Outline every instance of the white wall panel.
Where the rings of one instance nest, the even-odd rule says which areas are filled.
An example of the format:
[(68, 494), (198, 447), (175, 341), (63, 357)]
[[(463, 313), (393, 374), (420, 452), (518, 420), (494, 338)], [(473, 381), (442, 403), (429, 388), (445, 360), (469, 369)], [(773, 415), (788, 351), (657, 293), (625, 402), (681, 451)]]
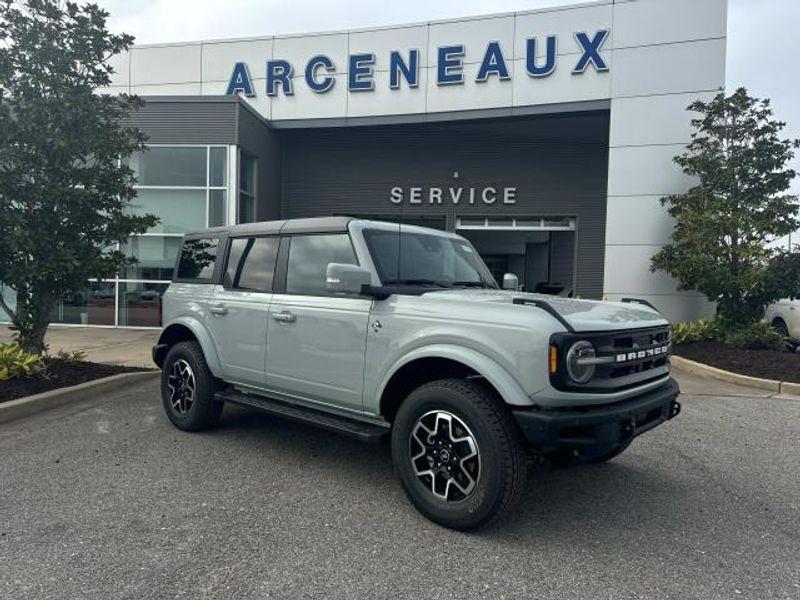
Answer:
[(526, 56), (526, 39), (533, 37), (537, 37), (537, 56), (544, 56), (546, 47), (543, 39), (549, 35), (558, 35), (557, 54), (580, 54), (581, 50), (574, 38), (574, 33), (580, 31), (592, 34), (601, 29), (612, 29), (602, 48), (609, 50), (613, 47), (613, 39), (616, 29), (611, 27), (612, 19), (612, 4), (603, 5), (518, 14), (516, 18), (515, 47), (515, 58), (521, 58)]
[(607, 217), (606, 238), (608, 245), (662, 245), (668, 242), (674, 222), (660, 202), (661, 196), (637, 196), (615, 197), (608, 197), (607, 208)]
[(674, 156), (683, 152), (684, 145), (667, 145), (661, 146), (626, 147), (610, 148), (609, 153), (608, 196), (665, 195), (685, 192), (696, 183), (694, 179), (684, 174), (672, 160)]
[(323, 34), (304, 36), (276, 37), (274, 41), (273, 58), (277, 60), (282, 59), (291, 63), (296, 74), (303, 75), (309, 59), (320, 54), (328, 56), (334, 63), (337, 73), (346, 73), (348, 69), (348, 33), (337, 33), (335, 34)]
[(131, 68), (131, 85), (170, 84), (194, 82), (201, 82), (201, 44), (196, 44), (183, 45), (136, 47), (132, 49)]
[(474, 80), (480, 65), (474, 63), (463, 65), (464, 84), (437, 86), (437, 76), (436, 67), (429, 67), (427, 75), (427, 87), (428, 91), (427, 108), (429, 112), (452, 111), (506, 107), (512, 104), (513, 79), (502, 81), (496, 76), (490, 77), (488, 81), (479, 83)]
[(712, 40), (664, 45), (619, 49), (614, 50), (612, 74), (613, 82), (613, 93), (615, 97), (675, 93), (714, 90), (724, 85), (725, 71), (725, 39)]
[(352, 117), (403, 114), (425, 113), (426, 109), (427, 79), (430, 69), (422, 68), (419, 75), (420, 79), (418, 87), (411, 88), (404, 82), (399, 89), (393, 90), (389, 88), (389, 73), (385, 71), (379, 71), (374, 74), (375, 89), (371, 92), (349, 93), (348, 98), (348, 116)]
[[(700, 294), (689, 292), (676, 292), (669, 294), (658, 294), (638, 293), (634, 295), (651, 303), (672, 323), (684, 322), (713, 316), (715, 308), (714, 304), (709, 302)], [(634, 294), (609, 293), (605, 295), (606, 300), (619, 301), (624, 297), (630, 297)]]
[(334, 118), (341, 118), (346, 116), (347, 108), (347, 75), (338, 74), (333, 88), (325, 93), (315, 93), (306, 86), (303, 78), (295, 78), (294, 85), (294, 95), (289, 97), (285, 96), (282, 91), (276, 96), (271, 99), (271, 118), (276, 119)]
[(727, 0), (639, 0), (634, 2), (623, 2), (616, 5), (614, 15), (614, 27), (616, 31), (615, 48), (726, 37), (726, 16)]
[(438, 47), (463, 44), (465, 48), (464, 63), (480, 63), (483, 59), (488, 43), (492, 41), (499, 41), (506, 62), (514, 58), (514, 15), (509, 16), (468, 19), (439, 23), (431, 23), (429, 29), (429, 65), (438, 65)]
[(675, 280), (663, 272), (650, 273), (650, 266), (651, 257), (660, 250), (661, 246), (641, 245), (607, 245), (605, 259), (605, 292), (634, 295), (638, 293), (663, 294), (674, 294), (677, 287)]
[(115, 73), (111, 75), (111, 87), (124, 86), (126, 87), (130, 85), (130, 61), (131, 55), (130, 51), (125, 51), (110, 58), (107, 62), (115, 71)]
[(374, 53), (376, 58), (375, 67), (376, 71), (387, 71), (389, 67), (389, 59), (391, 51), (398, 50), (406, 61), (408, 57), (408, 50), (413, 49), (419, 50), (420, 67), (428, 66), (428, 28), (427, 25), (355, 31), (350, 33), (349, 42), (349, 54)]
[(165, 95), (201, 95), (201, 85), (198, 81), (194, 83), (181, 83), (165, 84), (145, 85), (131, 86), (131, 93), (144, 96)]
[(204, 82), (217, 81), (229, 82), (235, 62), (245, 62), (248, 66), (251, 78), (264, 78), (266, 74), (266, 63), (272, 56), (273, 38), (264, 38), (266, 39), (223, 42), (204, 43), (202, 47), (202, 70)]
[(685, 109), (697, 99), (707, 101), (714, 97), (714, 92), (687, 93), (685, 94), (676, 94), (619, 98), (613, 100), (610, 127), (610, 146), (646, 145), (653, 144), (685, 144), (691, 141), (691, 119), (698, 115)]
[[(523, 106), (602, 99), (608, 99), (611, 94), (611, 76), (609, 72), (598, 72), (590, 66), (583, 74), (572, 74), (573, 63), (570, 56), (560, 58), (554, 73), (546, 77), (536, 78), (531, 77), (527, 74), (525, 60), (521, 59), (514, 61), (513, 76), (513, 106)], [(606, 55), (610, 67), (610, 55)]]

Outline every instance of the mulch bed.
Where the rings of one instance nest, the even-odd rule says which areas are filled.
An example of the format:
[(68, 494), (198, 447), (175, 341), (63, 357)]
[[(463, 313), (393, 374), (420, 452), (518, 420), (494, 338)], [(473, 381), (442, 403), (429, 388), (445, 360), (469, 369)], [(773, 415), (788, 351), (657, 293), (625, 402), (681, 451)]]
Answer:
[(731, 346), (717, 341), (703, 341), (686, 344), (680, 344), (675, 347), (675, 354), (684, 358), (736, 373), (760, 378), (800, 383), (800, 354), (770, 350), (752, 350)]
[(11, 400), (60, 388), (72, 386), (89, 381), (122, 373), (143, 371), (148, 369), (88, 362), (65, 361), (57, 359), (46, 359), (46, 372), (33, 377), (25, 378), (17, 377), (0, 382), (0, 403)]

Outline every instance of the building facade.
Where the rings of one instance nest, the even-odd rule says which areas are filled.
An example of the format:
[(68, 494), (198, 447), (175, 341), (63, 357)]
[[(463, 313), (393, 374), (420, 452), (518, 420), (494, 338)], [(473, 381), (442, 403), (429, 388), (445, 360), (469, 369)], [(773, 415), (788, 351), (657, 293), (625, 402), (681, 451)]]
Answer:
[(726, 0), (600, 0), (591, 3), (525, 12), (337, 32), (244, 39), (138, 46), (114, 59), (114, 85), (102, 93), (138, 93), (148, 102), (132, 121), (149, 135), (150, 151), (132, 159), (140, 180), (134, 210), (158, 214), (162, 223), (125, 247), (140, 263), (112, 280), (89, 284), (86, 293), (62, 302), (54, 321), (123, 326), (157, 326), (160, 321), (160, 296), (170, 279), (179, 236), (210, 224), (339, 214), (399, 221), (457, 231), (472, 241), (495, 275), (514, 271), (528, 291), (568, 286), (580, 297), (616, 299), (630, 295), (648, 299), (674, 321), (698, 317), (710, 309), (699, 294), (679, 291), (670, 277), (649, 271), (650, 258), (668, 239), (672, 225), (659, 200), (665, 195), (683, 192), (693, 184), (671, 160), (691, 139), (689, 103), (713, 97), (725, 84)]

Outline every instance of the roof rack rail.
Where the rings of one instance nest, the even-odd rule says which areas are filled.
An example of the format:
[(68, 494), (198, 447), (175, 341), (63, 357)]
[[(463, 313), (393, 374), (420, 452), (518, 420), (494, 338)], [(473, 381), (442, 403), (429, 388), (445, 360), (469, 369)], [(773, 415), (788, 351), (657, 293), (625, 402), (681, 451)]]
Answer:
[(648, 301), (644, 299), (631, 297), (626, 297), (619, 300), (623, 303), (629, 303), (640, 304), (648, 307), (656, 311), (656, 312), (660, 312), (653, 304)]
[(531, 305), (543, 310), (549, 314), (562, 324), (569, 333), (573, 333), (576, 331), (569, 323), (551, 304), (544, 300), (531, 298), (517, 297), (512, 300), (513, 304), (522, 305)]

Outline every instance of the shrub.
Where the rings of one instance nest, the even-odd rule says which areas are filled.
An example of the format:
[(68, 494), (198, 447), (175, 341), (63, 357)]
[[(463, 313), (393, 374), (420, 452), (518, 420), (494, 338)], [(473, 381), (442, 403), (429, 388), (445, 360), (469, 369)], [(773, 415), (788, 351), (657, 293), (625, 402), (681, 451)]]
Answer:
[(787, 348), (786, 340), (768, 324), (762, 321), (743, 326), (735, 327), (726, 325), (719, 319), (711, 320), (703, 319), (698, 321), (679, 323), (673, 327), (673, 339), (675, 343), (680, 344), (715, 340), (738, 347), (750, 349), (760, 349), (783, 350)]
[(0, 381), (17, 377), (28, 377), (43, 371), (45, 366), (43, 359), (40, 355), (25, 352), (17, 341), (4, 344), (0, 344)]
[(675, 343), (682, 344), (717, 339), (717, 327), (714, 321), (706, 319), (702, 319), (697, 321), (680, 323), (676, 324), (673, 328), (673, 338)]
[(86, 360), (87, 356), (86, 352), (79, 350), (73, 351), (69, 351), (59, 350), (55, 357), (58, 360), (65, 362), (82, 362)]
[(773, 350), (788, 350), (788, 345), (786, 340), (766, 322), (760, 321), (744, 327), (734, 328), (727, 329), (724, 333), (724, 337), (723, 341), (731, 345), (744, 348), (758, 350), (766, 349)]

